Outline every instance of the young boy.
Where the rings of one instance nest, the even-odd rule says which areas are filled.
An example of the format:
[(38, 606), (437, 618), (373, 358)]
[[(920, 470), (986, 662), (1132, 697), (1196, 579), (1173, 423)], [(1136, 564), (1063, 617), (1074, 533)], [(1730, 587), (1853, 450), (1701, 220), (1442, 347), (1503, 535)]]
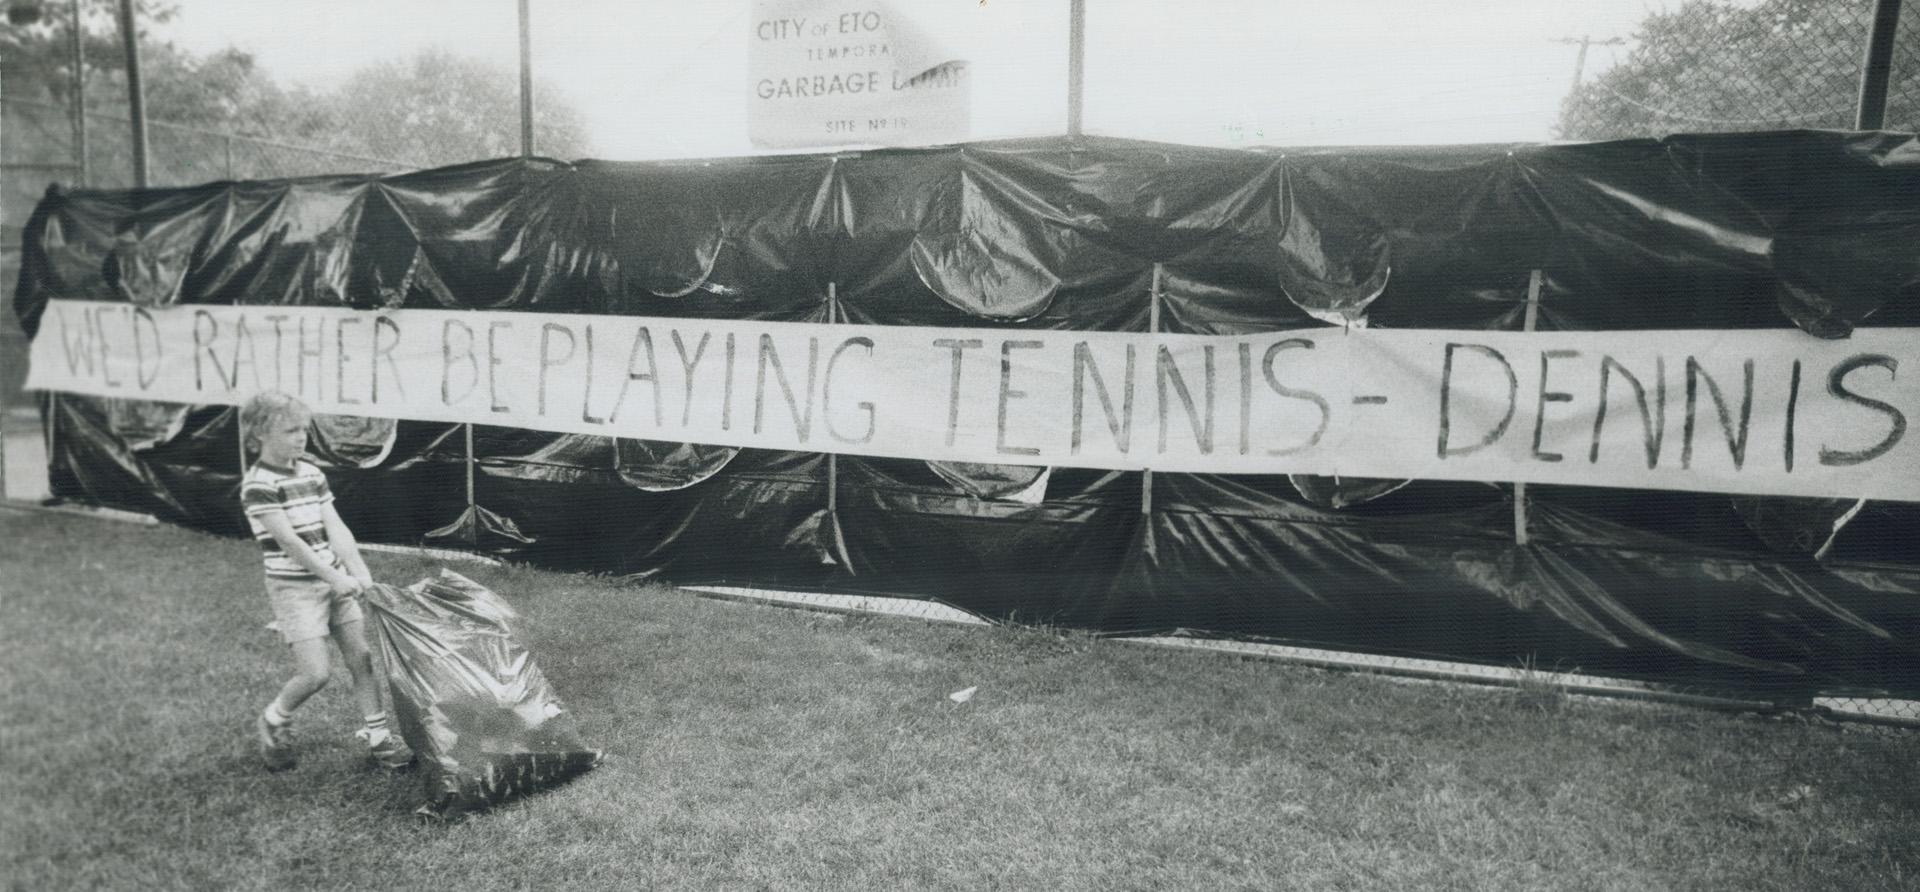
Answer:
[(311, 413), (302, 402), (283, 393), (263, 392), (246, 402), (239, 414), (246, 445), (259, 455), (243, 477), (240, 496), (252, 534), (264, 552), (266, 589), (279, 630), (290, 649), (297, 670), (256, 720), (256, 734), (263, 761), (271, 771), (295, 766), (290, 714), (328, 682), (330, 668), (327, 641), (330, 634), (346, 662), (366, 725), (356, 733), (373, 761), (386, 768), (404, 767), (413, 756), (389, 729), (363, 628), (363, 613), (355, 597), (372, 580), (352, 534), (338, 514), (326, 479), (315, 466), (303, 460)]

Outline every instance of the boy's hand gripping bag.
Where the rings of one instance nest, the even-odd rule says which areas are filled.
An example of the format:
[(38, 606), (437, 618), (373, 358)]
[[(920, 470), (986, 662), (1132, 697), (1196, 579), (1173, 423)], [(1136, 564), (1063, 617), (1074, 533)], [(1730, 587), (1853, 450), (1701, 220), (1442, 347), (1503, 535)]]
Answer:
[(449, 818), (561, 783), (595, 767), (602, 754), (583, 745), (555, 692), (511, 629), (519, 616), (495, 592), (444, 568), (439, 575), (404, 588), (377, 584), (366, 588), (366, 612), (386, 664), (398, 728), (421, 762), (427, 799), (421, 814)]

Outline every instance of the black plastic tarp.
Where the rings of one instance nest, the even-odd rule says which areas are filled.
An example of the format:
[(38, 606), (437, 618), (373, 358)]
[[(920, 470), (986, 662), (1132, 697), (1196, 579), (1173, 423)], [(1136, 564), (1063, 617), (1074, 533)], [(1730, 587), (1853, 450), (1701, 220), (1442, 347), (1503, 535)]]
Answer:
[[(1047, 139), (845, 154), (637, 163), (507, 160), (413, 173), (48, 194), (28, 225), (15, 310), (31, 334), (48, 300), (460, 308), (912, 325), (1231, 334), (1324, 325), (1518, 330), (1533, 270), (1541, 273), (1536, 325), (1543, 330), (1795, 328), (1828, 339), (1859, 326), (1920, 326), (1920, 140), (1900, 134), (1790, 131), (1588, 144), (1239, 151), (1099, 139)], [(1122, 633), (1183, 629), (1377, 653), (1550, 666), (1800, 699), (1821, 690), (1920, 696), (1920, 505), (1546, 486), (1527, 488), (1529, 542), (1516, 545), (1509, 485), (1139, 473), (963, 465), (630, 441), (475, 426), (474, 506), (466, 503), (465, 429), (406, 420), (387, 427), (344, 420), (314, 439), (348, 520), (367, 540), (465, 546), (549, 566), (644, 578), (933, 597), (989, 616)], [(143, 408), (69, 395), (53, 409), (55, 492), (237, 534), (237, 446), (230, 408)]]

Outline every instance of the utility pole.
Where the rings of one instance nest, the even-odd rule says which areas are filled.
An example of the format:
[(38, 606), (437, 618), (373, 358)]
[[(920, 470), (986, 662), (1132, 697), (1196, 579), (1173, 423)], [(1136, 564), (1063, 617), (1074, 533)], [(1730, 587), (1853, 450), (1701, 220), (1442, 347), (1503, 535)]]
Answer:
[(1571, 84), (1568, 95), (1576, 105), (1573, 110), (1577, 112), (1581, 102), (1579, 90), (1583, 79), (1584, 68), (1589, 47), (1594, 45), (1605, 46), (1625, 44), (1624, 38), (1615, 36), (1602, 41), (1593, 40), (1589, 34), (1579, 38), (1565, 37), (1552, 41), (1568, 45), (1578, 44), (1579, 48)]
[(1582, 82), (1584, 67), (1589, 47), (1594, 45), (1603, 46), (1620, 45), (1626, 43), (1623, 38), (1616, 36), (1603, 41), (1595, 41), (1587, 34), (1579, 38), (1565, 37), (1552, 41), (1568, 45), (1578, 44), (1580, 48), (1576, 60), (1571, 87), (1571, 91), (1577, 91)]

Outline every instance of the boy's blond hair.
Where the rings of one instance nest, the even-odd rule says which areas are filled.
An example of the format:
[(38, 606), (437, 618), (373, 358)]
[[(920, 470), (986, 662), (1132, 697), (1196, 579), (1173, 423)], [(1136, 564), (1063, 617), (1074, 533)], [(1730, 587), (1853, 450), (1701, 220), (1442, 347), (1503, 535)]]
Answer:
[(263, 391), (253, 396), (240, 408), (239, 417), (244, 442), (248, 451), (256, 451), (259, 447), (257, 432), (283, 419), (291, 417), (311, 418), (312, 413), (309, 407), (297, 398), (279, 391)]

